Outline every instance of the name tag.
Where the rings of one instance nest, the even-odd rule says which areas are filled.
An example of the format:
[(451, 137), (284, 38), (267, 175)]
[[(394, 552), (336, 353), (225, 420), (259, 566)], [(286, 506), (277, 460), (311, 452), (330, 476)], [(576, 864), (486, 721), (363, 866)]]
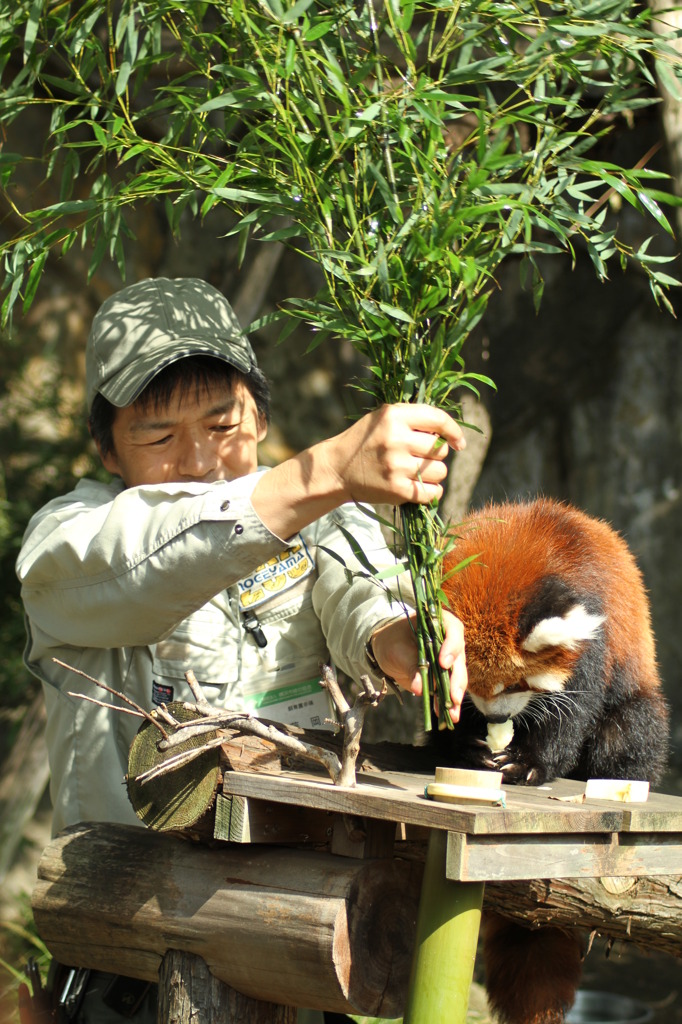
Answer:
[(318, 676), (313, 679), (272, 688), (245, 696), (244, 705), (261, 717), (307, 729), (336, 730), (337, 726), (335, 710), (327, 691), (321, 688)]

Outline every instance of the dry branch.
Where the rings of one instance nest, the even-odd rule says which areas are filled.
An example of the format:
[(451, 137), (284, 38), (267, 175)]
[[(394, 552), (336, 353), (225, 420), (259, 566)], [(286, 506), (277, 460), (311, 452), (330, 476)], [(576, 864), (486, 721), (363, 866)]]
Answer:
[[(214, 801), (223, 772), (231, 760), (226, 748), (238, 737), (249, 736), (295, 760), (302, 760), (323, 766), (335, 785), (353, 787), (356, 783), (356, 768), (365, 716), (370, 707), (376, 707), (387, 693), (386, 683), (379, 691), (367, 677), (362, 677), (362, 689), (351, 706), (342, 691), (331, 666), (323, 666), (321, 684), (329, 693), (341, 725), (342, 743), (330, 732), (328, 741), (317, 732), (313, 738), (302, 729), (258, 718), (246, 711), (217, 708), (210, 704), (193, 671), (188, 669), (185, 677), (195, 701), (161, 705), (152, 711), (146, 711), (123, 694), (63, 662), (58, 663), (116, 697), (120, 704), (106, 703), (85, 694), (72, 695), (114, 710), (143, 717), (144, 721), (131, 748), (129, 759), (128, 793), (136, 813), (148, 826), (163, 831), (198, 827)], [(161, 735), (147, 729), (151, 724)], [(223, 747), (220, 756), (211, 753)]]
[[(61, 667), (73, 672), (92, 683), (98, 687), (121, 700), (124, 704), (131, 708), (142, 717), (154, 724), (162, 733), (166, 739), (167, 737), (165, 731), (157, 719), (134, 701), (121, 692), (114, 689), (105, 684), (81, 670), (74, 667), (58, 659), (52, 658), (53, 662)], [(111, 709), (117, 711), (121, 711), (126, 710), (115, 705), (110, 705)], [(69, 694), (76, 697), (84, 696), (84, 699), (92, 701), (94, 699), (87, 696), (76, 694)]]
[(361, 676), (362, 691), (358, 694), (352, 707), (348, 703), (339, 685), (333, 669), (326, 664), (322, 668), (322, 685), (326, 688), (338, 710), (343, 729), (343, 746), (340, 773), (334, 781), (336, 785), (354, 786), (356, 782), (356, 765), (360, 750), (360, 741), (366, 713), (370, 707), (377, 707), (387, 693), (386, 682), (380, 691), (376, 689), (368, 676)]

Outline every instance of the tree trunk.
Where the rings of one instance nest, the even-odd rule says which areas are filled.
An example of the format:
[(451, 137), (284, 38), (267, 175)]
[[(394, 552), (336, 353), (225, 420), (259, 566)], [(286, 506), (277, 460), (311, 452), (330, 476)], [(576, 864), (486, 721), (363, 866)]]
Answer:
[(24, 826), (31, 819), (44, 792), (49, 778), (49, 767), (45, 736), (46, 718), (42, 691), (28, 708), (11, 752), (3, 767), (0, 782), (0, 883), (4, 878), (12, 863), (13, 857), (22, 837)]
[(177, 950), (169, 950), (164, 957), (159, 974), (159, 996), (157, 1024), (296, 1024), (296, 1009), (246, 997), (214, 977), (201, 957)]
[[(671, 94), (666, 87), (666, 82), (659, 77), (659, 84), (661, 96), (661, 118), (666, 141), (673, 179), (673, 189), (678, 195), (682, 195), (682, 104), (677, 96)], [(682, 29), (682, 11), (673, 7), (667, 0), (649, 0), (649, 5), (654, 14), (658, 15), (653, 22), (653, 27), (662, 36)], [(682, 236), (682, 212), (678, 209), (676, 214), (678, 238)], [(682, 41), (678, 39), (668, 39), (669, 44), (676, 48), (682, 58)], [(682, 93), (682, 83), (677, 79), (676, 86), (678, 94)], [(674, 70), (670, 68), (670, 79), (674, 78)]]
[(633, 878), (550, 879), (486, 884), (485, 906), (530, 927), (548, 925), (574, 927), (596, 931), (615, 939), (628, 940), (645, 950), (653, 950), (682, 958), (682, 875)]

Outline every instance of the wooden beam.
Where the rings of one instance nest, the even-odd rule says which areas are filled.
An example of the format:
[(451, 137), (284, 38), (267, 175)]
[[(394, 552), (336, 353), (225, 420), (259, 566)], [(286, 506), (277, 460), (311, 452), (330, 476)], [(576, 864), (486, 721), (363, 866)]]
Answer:
[(422, 865), (394, 860), (357, 860), (304, 850), (231, 844), (214, 849), (142, 828), (99, 823), (74, 826), (48, 845), (41, 860), (32, 900), (36, 927), (52, 954), (62, 962), (155, 981), (168, 948), (201, 956), (213, 976), (248, 997), (278, 1004), (391, 1017), (402, 1014), (412, 953)]
[(661, 833), (650, 837), (632, 833), (616, 834), (611, 833), (595, 834), (528, 836), (469, 836), (459, 833), (449, 833), (446, 877), (463, 881), (496, 881), (540, 878), (579, 878), (609, 876), (670, 875), (682, 864), (682, 833)]

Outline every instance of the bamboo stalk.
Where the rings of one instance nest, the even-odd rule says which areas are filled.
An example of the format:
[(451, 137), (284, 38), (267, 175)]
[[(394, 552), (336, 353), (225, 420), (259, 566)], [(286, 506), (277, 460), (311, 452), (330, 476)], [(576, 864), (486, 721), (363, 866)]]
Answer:
[(430, 835), (418, 916), (416, 943), (404, 1020), (405, 1024), (465, 1024), (480, 924), (484, 883), (453, 882), (445, 877), (448, 833), (434, 828)]
[(402, 530), (410, 572), (413, 581), (416, 616), (416, 638), (418, 650), (418, 662), (422, 680), (422, 695), (425, 731), (431, 730), (431, 697), (437, 697), (440, 722), (452, 729), (453, 724), (447, 710), (452, 706), (449, 673), (438, 664), (438, 657), (444, 634), (440, 596), (440, 561), (437, 557), (437, 535), (434, 514), (429, 508), (409, 503), (401, 507)]

